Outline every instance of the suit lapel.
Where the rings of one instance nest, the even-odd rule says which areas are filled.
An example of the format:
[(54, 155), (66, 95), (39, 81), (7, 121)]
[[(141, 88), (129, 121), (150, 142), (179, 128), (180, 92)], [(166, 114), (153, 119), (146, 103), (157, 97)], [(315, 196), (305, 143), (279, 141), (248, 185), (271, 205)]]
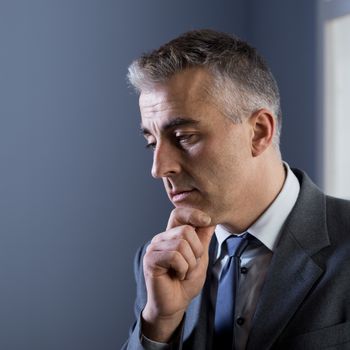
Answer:
[(310, 290), (322, 273), (322, 269), (317, 265), (313, 261), (298, 245), (289, 235), (285, 235), (283, 244), (276, 253), (273, 258), (268, 276), (266, 281), (254, 316), (253, 323), (248, 342), (248, 349), (269, 349), (278, 337)]
[(311, 289), (323, 273), (322, 268), (315, 263), (312, 256), (321, 249), (329, 244), (325, 215), (325, 197), (308, 178), (305, 174), (294, 170), (301, 183), (301, 190), (296, 204), (285, 224), (278, 244), (274, 252), (268, 274), (254, 315), (252, 328), (248, 340), (247, 349), (270, 349)]

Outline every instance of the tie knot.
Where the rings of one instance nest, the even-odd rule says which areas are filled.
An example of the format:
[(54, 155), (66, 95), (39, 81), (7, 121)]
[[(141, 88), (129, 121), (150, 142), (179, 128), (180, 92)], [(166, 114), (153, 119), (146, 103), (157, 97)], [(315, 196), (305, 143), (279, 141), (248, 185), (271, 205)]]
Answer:
[(226, 243), (228, 255), (231, 257), (240, 257), (244, 250), (248, 244), (248, 235), (247, 233), (241, 236), (236, 236), (232, 235), (227, 238), (225, 242)]

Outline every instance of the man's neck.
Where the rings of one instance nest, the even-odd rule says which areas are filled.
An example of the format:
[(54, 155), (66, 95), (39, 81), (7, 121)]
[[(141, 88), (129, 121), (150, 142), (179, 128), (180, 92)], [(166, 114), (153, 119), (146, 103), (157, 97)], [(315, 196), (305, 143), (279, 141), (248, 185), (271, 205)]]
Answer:
[(232, 216), (233, 220), (225, 223), (220, 223), (224, 228), (230, 232), (239, 233), (245, 232), (267, 209), (271, 205), (278, 195), (283, 187), (286, 177), (287, 172), (281, 160), (280, 163), (273, 167), (268, 167), (259, 172), (259, 178), (256, 184), (251, 186), (251, 193), (247, 193), (247, 200), (244, 206), (241, 207), (239, 211)]

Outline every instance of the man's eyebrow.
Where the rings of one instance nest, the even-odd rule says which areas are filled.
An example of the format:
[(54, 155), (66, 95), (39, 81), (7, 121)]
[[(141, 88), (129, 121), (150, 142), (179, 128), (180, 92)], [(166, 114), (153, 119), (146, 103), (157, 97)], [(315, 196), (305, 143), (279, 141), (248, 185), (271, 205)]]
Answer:
[[(168, 130), (178, 126), (191, 125), (195, 125), (201, 123), (197, 120), (196, 120), (189, 118), (183, 118), (179, 117), (172, 120), (161, 127), (161, 131), (168, 131)], [(141, 134), (146, 135), (151, 135), (151, 132), (146, 128), (142, 126), (142, 123), (140, 129)]]

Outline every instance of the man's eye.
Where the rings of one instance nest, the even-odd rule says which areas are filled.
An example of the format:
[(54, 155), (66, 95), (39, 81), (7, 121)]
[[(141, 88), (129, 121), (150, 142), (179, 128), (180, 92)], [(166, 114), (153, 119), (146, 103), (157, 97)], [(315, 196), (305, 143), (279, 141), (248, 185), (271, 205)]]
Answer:
[(149, 143), (146, 145), (146, 149), (149, 149), (154, 150), (156, 146), (156, 144), (154, 143)]
[(195, 135), (193, 134), (186, 134), (184, 135), (180, 135), (176, 136), (176, 140), (177, 139), (179, 143), (184, 144), (190, 143), (194, 141), (195, 137)]

